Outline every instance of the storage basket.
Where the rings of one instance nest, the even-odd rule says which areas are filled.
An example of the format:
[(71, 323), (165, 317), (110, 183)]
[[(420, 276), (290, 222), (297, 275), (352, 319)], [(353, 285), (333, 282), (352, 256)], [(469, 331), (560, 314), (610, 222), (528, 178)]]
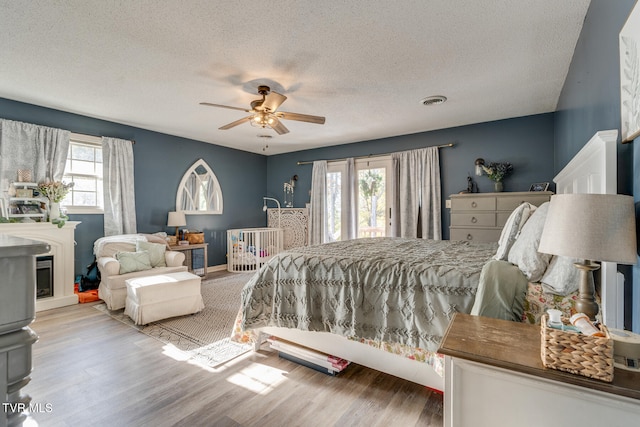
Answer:
[[(613, 342), (605, 325), (599, 327), (606, 337), (595, 337), (568, 331), (564, 331), (553, 328), (547, 326), (548, 317), (545, 313), (541, 319), (541, 354), (543, 366), (608, 382), (613, 381), (614, 366), (613, 361)], [(562, 318), (563, 323), (568, 324), (567, 318)]]
[(195, 233), (191, 232), (187, 232), (189, 233), (186, 233), (186, 240), (191, 244), (200, 244), (204, 243), (204, 233), (202, 232)]

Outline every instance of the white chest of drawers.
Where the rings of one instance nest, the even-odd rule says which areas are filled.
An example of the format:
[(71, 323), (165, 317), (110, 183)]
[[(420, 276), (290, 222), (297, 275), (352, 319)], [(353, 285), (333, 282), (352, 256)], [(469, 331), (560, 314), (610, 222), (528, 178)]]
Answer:
[(528, 202), (537, 206), (549, 201), (554, 192), (504, 192), (500, 193), (487, 193), (455, 194), (450, 196), (451, 203), (450, 240), (467, 240), (481, 242), (498, 242), (503, 227), (512, 211), (523, 202)]

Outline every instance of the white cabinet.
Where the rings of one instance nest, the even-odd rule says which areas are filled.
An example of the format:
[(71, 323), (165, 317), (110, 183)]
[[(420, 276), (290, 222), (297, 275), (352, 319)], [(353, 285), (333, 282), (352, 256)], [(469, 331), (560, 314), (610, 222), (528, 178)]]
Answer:
[(540, 325), (531, 325), (457, 313), (445, 334), (439, 352), (445, 354), (444, 427), (520, 426), (593, 426), (622, 427), (638, 425), (640, 418), (640, 373), (615, 368), (614, 381), (610, 383), (543, 367), (540, 355)]
[(465, 240), (481, 242), (498, 242), (503, 227), (512, 211), (523, 202), (528, 202), (536, 206), (540, 205), (550, 200), (552, 192), (505, 192), (501, 193), (478, 193), (456, 194), (450, 196), (451, 203), (450, 240)]

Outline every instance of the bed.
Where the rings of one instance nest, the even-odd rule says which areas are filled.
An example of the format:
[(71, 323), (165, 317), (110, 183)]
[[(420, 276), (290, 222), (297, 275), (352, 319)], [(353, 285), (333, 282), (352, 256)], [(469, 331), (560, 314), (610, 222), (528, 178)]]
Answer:
[[(572, 309), (575, 292), (554, 296), (540, 282), (552, 260), (549, 255), (542, 272), (532, 273), (539, 266), (530, 262), (531, 247), (537, 246), (535, 241), (526, 243), (529, 247), (524, 265), (510, 255), (523, 251), (525, 228), (532, 228), (541, 215), (532, 215), (518, 226), (521, 232), (500, 260), (494, 260), (503, 244), (474, 244), (451, 241), (420, 241), (412, 239), (365, 239), (296, 249), (284, 252), (273, 258), (258, 272), (244, 288), (242, 309), (237, 323), (236, 338), (246, 339), (248, 331), (271, 335), (439, 390), (443, 390), (442, 363), (436, 349), (450, 319), (455, 311), (485, 315), (477, 306), (494, 300), (490, 269), (519, 269), (526, 295), (519, 320), (536, 322), (547, 307), (556, 307), (568, 312)], [(559, 192), (615, 192), (615, 143), (618, 131), (603, 131), (596, 134), (554, 180)], [(608, 325), (618, 317), (618, 290), (615, 265), (603, 266), (601, 288), (603, 317)], [(390, 258), (390, 253), (401, 254), (400, 258)]]

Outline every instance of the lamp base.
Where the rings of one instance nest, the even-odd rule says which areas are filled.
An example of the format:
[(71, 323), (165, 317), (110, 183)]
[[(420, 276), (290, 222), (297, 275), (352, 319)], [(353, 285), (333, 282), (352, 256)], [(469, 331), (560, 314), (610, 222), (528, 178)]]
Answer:
[(592, 272), (600, 268), (600, 264), (593, 263), (586, 259), (584, 263), (574, 263), (574, 266), (580, 270), (579, 294), (576, 303), (576, 308), (577, 312), (586, 314), (590, 320), (594, 321), (599, 311), (599, 307), (595, 300), (595, 289)]

